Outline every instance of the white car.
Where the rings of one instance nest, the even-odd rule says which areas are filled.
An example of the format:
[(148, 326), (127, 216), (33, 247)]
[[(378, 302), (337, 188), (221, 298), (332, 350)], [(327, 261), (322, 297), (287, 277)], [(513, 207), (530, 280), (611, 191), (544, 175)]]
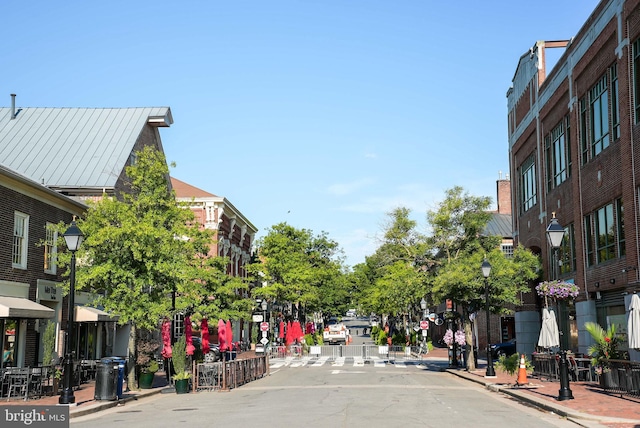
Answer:
[(349, 317), (355, 317), (356, 315), (356, 310), (354, 309), (350, 309), (346, 312), (346, 316)]

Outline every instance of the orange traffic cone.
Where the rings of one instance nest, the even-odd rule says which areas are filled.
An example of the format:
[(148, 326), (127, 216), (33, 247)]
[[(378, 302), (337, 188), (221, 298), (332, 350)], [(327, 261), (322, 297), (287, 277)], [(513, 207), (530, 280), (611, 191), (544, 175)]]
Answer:
[(527, 373), (526, 367), (525, 358), (524, 354), (521, 355), (519, 370), (518, 375), (516, 382), (517, 385), (524, 385), (528, 384)]

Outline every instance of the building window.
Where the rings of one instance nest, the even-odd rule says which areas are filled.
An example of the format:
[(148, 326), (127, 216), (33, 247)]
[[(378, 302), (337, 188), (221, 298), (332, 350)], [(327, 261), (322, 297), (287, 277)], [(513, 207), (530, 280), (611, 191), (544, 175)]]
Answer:
[(184, 334), (184, 314), (180, 313), (175, 313), (173, 319), (174, 339), (177, 340)]
[(640, 39), (633, 42), (633, 84), (634, 98), (633, 102), (635, 115), (635, 122), (636, 124), (640, 122)]
[(568, 129), (569, 119), (565, 117), (545, 138), (545, 143), (547, 166), (547, 181), (549, 190), (556, 187), (565, 181), (569, 175), (569, 165), (570, 159), (569, 154)]
[(592, 226), (592, 215), (589, 214), (585, 216), (584, 226), (585, 232), (586, 261), (588, 266), (592, 266), (594, 263), (594, 248), (593, 239), (594, 241)]
[[(617, 70), (617, 65), (613, 64), (607, 71), (579, 102), (581, 160), (583, 164), (597, 156), (610, 145), (611, 138), (618, 139), (620, 135), (620, 128), (619, 86)], [(610, 123), (613, 127), (612, 137), (610, 133)]]
[(27, 252), (28, 234), (29, 216), (23, 213), (15, 212), (14, 217), (13, 247), (12, 252), (12, 266), (16, 268), (27, 269)]
[(536, 180), (534, 156), (532, 155), (521, 165), (521, 200), (523, 213), (527, 211), (537, 204), (537, 193)]
[(607, 78), (605, 75), (589, 92), (591, 112), (590, 117), (591, 121), (590, 125), (591, 145), (591, 156), (594, 157), (601, 153), (603, 150), (609, 146), (609, 131), (608, 108), (608, 97)]
[(565, 232), (560, 250), (560, 274), (567, 274), (576, 271), (576, 261), (575, 238), (575, 232), (574, 225), (570, 224), (565, 227)]
[(501, 244), (501, 249), (503, 253), (506, 258), (513, 258), (514, 250), (513, 244), (509, 243), (511, 244)]
[(619, 93), (618, 95), (619, 88), (619, 84), (617, 70), (617, 64), (614, 63), (610, 69), (611, 83), (611, 105), (612, 109), (611, 113), (612, 119), (612, 132), (614, 141), (620, 138), (620, 118)]
[(57, 249), (56, 245), (57, 237), (57, 232), (53, 224), (47, 222), (45, 231), (44, 254), (44, 272), (52, 274), (56, 274), (56, 263)]
[(608, 204), (598, 209), (593, 213), (585, 216), (585, 234), (587, 254), (587, 263), (590, 267), (594, 263), (599, 264), (626, 254), (624, 230), (623, 209), (622, 200), (618, 199), (613, 203)]
[(618, 251), (619, 257), (626, 256), (626, 243), (624, 223), (624, 209), (622, 199), (616, 199), (616, 220), (618, 243)]

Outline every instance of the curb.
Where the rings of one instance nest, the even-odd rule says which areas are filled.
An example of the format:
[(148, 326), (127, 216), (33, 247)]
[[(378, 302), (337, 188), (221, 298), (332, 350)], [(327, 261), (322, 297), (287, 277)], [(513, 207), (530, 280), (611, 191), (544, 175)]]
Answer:
[(455, 370), (445, 369), (445, 371), (456, 376), (482, 385), (489, 390), (495, 392), (503, 393), (540, 409), (545, 410), (566, 418), (579, 425), (586, 427), (590, 426), (587, 422), (610, 423), (617, 423), (640, 424), (639, 420), (602, 416), (598, 416), (576, 411), (566, 407), (533, 397), (527, 394), (502, 385), (491, 383), (477, 376)]
[(163, 387), (146, 390), (143, 392), (132, 394), (121, 399), (112, 401), (96, 400), (95, 403), (85, 405), (81, 407), (75, 406), (70, 409), (70, 418), (74, 418), (84, 416), (102, 411), (111, 408), (121, 406), (130, 401), (140, 400), (139, 399), (158, 394), (162, 391)]

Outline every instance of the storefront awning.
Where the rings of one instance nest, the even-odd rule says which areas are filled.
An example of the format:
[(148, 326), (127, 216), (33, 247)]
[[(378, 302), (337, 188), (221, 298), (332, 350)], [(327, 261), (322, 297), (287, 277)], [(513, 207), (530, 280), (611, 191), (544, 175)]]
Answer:
[(120, 317), (117, 315), (113, 315), (96, 308), (84, 306), (76, 306), (75, 321), (78, 322), (108, 322), (117, 321)]
[(0, 318), (50, 318), (54, 317), (55, 311), (52, 309), (25, 298), (16, 297), (0, 296)]

